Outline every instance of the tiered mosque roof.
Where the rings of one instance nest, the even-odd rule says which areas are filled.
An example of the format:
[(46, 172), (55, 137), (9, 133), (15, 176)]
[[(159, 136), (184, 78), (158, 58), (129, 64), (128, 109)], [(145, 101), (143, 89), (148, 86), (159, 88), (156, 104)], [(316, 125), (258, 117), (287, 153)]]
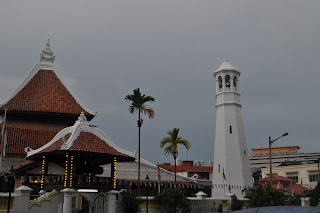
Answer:
[[(5, 101), (0, 104), (0, 115), (4, 115), (4, 112), (7, 108), (7, 120), (6, 124), (7, 130), (7, 139), (6, 154), (13, 156), (25, 156), (24, 148), (28, 147), (36, 149), (44, 145), (49, 141), (62, 129), (74, 123), (82, 111), (89, 121), (95, 116), (96, 112), (85, 107), (73, 93), (63, 78), (59, 68), (53, 64), (55, 58), (48, 42), (40, 57), (40, 63), (34, 65), (30, 72), (22, 83)], [(0, 122), (2, 123), (3, 117), (0, 116)], [(2, 136), (0, 130), (0, 138)]]

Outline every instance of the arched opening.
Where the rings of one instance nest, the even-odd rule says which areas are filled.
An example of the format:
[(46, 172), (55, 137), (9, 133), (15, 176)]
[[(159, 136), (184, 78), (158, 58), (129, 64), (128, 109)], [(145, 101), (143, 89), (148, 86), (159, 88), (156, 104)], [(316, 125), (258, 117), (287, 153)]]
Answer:
[(233, 83), (233, 90), (236, 91), (237, 91), (237, 76), (234, 76)]
[(225, 86), (227, 91), (230, 91), (230, 75), (226, 75), (225, 78)]
[(222, 91), (222, 77), (220, 76), (218, 77), (219, 91)]

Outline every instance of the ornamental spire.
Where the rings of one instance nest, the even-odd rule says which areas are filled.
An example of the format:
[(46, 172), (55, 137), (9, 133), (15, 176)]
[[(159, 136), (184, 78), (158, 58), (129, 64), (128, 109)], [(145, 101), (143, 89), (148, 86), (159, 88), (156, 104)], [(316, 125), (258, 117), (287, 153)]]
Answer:
[(53, 54), (53, 52), (50, 48), (50, 41), (49, 38), (46, 44), (46, 48), (42, 51), (42, 54), (40, 54), (40, 63), (43, 65), (51, 66), (53, 64), (55, 57)]

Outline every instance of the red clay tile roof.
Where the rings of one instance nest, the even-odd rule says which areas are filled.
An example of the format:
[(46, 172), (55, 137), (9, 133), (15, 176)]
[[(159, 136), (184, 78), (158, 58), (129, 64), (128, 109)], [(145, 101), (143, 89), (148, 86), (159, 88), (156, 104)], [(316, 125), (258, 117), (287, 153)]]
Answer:
[[(26, 152), (23, 150), (27, 147), (34, 149), (36, 149), (44, 145), (50, 141), (64, 126), (50, 125), (44, 126), (28, 123), (29, 124), (13, 123), (7, 122), (6, 126), (7, 128), (7, 139), (6, 154), (22, 155), (26, 155)], [(2, 138), (1, 130), (0, 132), (0, 138)], [(2, 123), (0, 126), (0, 130), (2, 129)]]
[(304, 185), (298, 184), (293, 184), (293, 187), (295, 194), (300, 195), (305, 191), (306, 191), (313, 190), (306, 187), (302, 186)]
[[(277, 181), (278, 180), (283, 181), (294, 182), (296, 182), (291, 179), (281, 176), (276, 175), (272, 175), (272, 177), (273, 181)], [(266, 182), (264, 181), (270, 182), (270, 178), (269, 176), (260, 180), (262, 182)]]
[[(213, 167), (207, 166), (198, 166), (186, 165), (182, 165), (180, 166), (176, 166), (176, 170), (177, 172), (190, 171), (196, 171), (211, 172), (213, 171)], [(174, 165), (172, 165), (169, 163), (162, 163), (164, 164), (159, 164), (159, 167), (170, 171), (174, 171)]]
[[(80, 134), (69, 149), (71, 151), (77, 151), (90, 152), (106, 154), (121, 156), (129, 157), (131, 157), (127, 155), (117, 151), (116, 149), (106, 144), (106, 142), (95, 135), (89, 132), (81, 132)], [(39, 152), (40, 153), (46, 153), (61, 150), (62, 140), (62, 138), (61, 138), (55, 142), (50, 146)], [(71, 133), (70, 133), (65, 136), (65, 141), (68, 141), (69, 137), (70, 137)]]
[(80, 106), (80, 105), (65, 87), (60, 80), (52, 70), (40, 70), (16, 95), (0, 108), (0, 110), (4, 110), (6, 108), (10, 111), (37, 112), (74, 114), (79, 115), (82, 111), (86, 115), (90, 115), (87, 111)]
[[(301, 184), (298, 184), (296, 183), (292, 180), (288, 178), (282, 176), (274, 175), (272, 176), (273, 180), (272, 188), (276, 189), (280, 189), (289, 193), (295, 193), (296, 195), (300, 195), (305, 191), (312, 190), (310, 189), (305, 187)], [(270, 177), (266, 177), (268, 178), (261, 179), (260, 182), (265, 184), (265, 182), (269, 183), (270, 179)], [(288, 182), (290, 182), (288, 188), (284, 188), (282, 180), (283, 181)], [(279, 184), (274, 182), (275, 181), (281, 181)]]

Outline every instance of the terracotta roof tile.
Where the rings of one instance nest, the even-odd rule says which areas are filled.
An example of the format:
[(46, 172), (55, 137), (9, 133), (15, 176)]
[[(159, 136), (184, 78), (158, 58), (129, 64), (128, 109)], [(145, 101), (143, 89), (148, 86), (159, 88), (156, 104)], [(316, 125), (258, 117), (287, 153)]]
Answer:
[[(76, 151), (91, 152), (98, 153), (115, 155), (120, 156), (131, 157), (127, 155), (117, 151), (117, 150), (107, 144), (106, 143), (106, 142), (95, 135), (91, 133), (87, 132), (81, 132), (79, 136), (77, 138), (73, 143), (73, 145), (68, 149), (71, 151)], [(62, 138), (61, 138), (50, 146), (41, 151), (41, 152), (37, 153), (37, 155), (40, 153), (46, 153), (59, 150), (61, 149), (62, 142)], [(65, 136), (65, 137), (66, 142), (69, 138), (71, 134), (70, 133)]]
[[(213, 167), (207, 166), (200, 166), (186, 165), (182, 165), (180, 166), (176, 166), (176, 170), (177, 172), (190, 171), (198, 171), (207, 172), (211, 172), (213, 171)], [(159, 167), (170, 171), (174, 171), (174, 165), (173, 165), (166, 163), (162, 163), (164, 164), (159, 164)]]
[[(26, 155), (26, 152), (23, 150), (27, 147), (34, 149), (36, 149), (44, 145), (50, 141), (63, 127), (53, 126), (50, 128), (46, 128), (40, 125), (27, 124), (21, 125), (11, 125), (8, 121), (7, 126), (7, 139), (6, 154), (11, 154)], [(2, 134), (0, 130), (0, 138), (2, 138)], [(1, 123), (0, 128), (2, 130), (2, 125)]]
[(69, 92), (61, 82), (54, 72), (50, 70), (41, 70), (26, 84), (27, 85), (7, 103), (0, 108), (0, 110), (4, 110), (6, 108), (11, 111), (19, 111), (40, 112), (44, 112), (74, 114), (79, 115), (82, 111), (86, 115), (90, 114), (80, 106), (75, 99)]

